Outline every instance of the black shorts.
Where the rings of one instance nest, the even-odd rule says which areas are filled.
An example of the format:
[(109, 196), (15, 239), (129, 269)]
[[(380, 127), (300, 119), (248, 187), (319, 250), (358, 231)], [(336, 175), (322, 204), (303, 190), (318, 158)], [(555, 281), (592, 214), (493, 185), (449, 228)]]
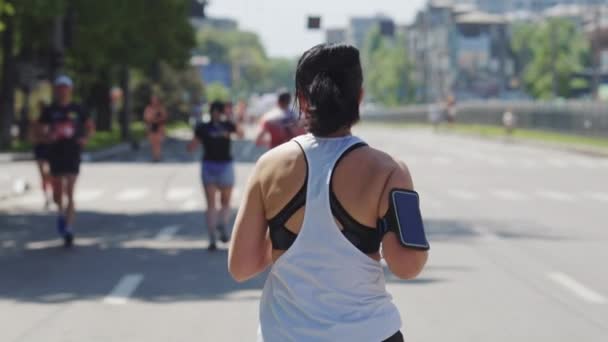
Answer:
[(57, 143), (50, 145), (48, 158), (50, 169), (51, 176), (76, 175), (80, 172), (81, 154), (81, 149), (79, 145), (75, 143)]
[(36, 160), (44, 160), (44, 161), (48, 160), (49, 149), (49, 145), (47, 144), (36, 144), (34, 147), (33, 151), (35, 159)]

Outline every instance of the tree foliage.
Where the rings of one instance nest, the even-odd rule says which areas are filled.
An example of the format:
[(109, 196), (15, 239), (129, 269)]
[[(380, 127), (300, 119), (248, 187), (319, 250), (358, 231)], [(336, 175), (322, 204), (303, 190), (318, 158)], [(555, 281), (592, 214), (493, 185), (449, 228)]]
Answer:
[(522, 70), (523, 79), (526, 90), (536, 98), (546, 99), (553, 97), (553, 79), (555, 70), (557, 96), (567, 98), (571, 97), (575, 94), (576, 90), (587, 86), (587, 81), (574, 77), (576, 73), (582, 72), (588, 64), (590, 51), (588, 41), (573, 21), (565, 19), (551, 19), (546, 21), (532, 24), (522, 24), (514, 29), (512, 37), (512, 48), (520, 65)]
[(255, 33), (237, 30), (221, 30), (210, 28), (205, 28), (197, 33), (197, 46), (195, 50), (198, 54), (205, 55), (214, 63), (224, 63), (231, 66), (233, 86), (232, 91), (235, 95), (242, 95), (253, 92), (273, 91), (281, 87), (292, 87), (295, 71), (295, 61), (283, 58), (269, 58), (259, 38)]
[[(185, 70), (192, 49), (195, 45), (194, 31), (188, 20), (190, 4), (189, 0), (165, 0), (159, 1), (137, 0), (107, 0), (101, 1), (79, 0), (22, 0), (14, 1), (0, 0), (0, 12), (7, 12), (7, 4), (13, 3), (9, 10), (13, 12), (16, 64), (11, 69), (26, 62), (46, 71), (46, 77), (53, 76), (54, 66), (63, 66), (62, 70), (74, 78), (77, 89), (76, 94), (98, 118), (99, 129), (109, 129), (112, 121), (109, 105), (109, 90), (111, 85), (119, 82), (121, 73), (125, 68), (142, 72), (149, 75), (157, 74), (161, 60), (177, 70)], [(72, 41), (63, 52), (63, 60), (57, 58), (56, 44), (52, 41), (55, 23), (67, 17), (72, 18), (65, 27), (73, 27), (63, 36)], [(6, 116), (13, 116), (13, 113), (1, 113)], [(152, 82), (158, 77), (149, 77)]]
[(409, 60), (405, 45), (400, 37), (393, 38), (383, 37), (378, 29), (371, 31), (368, 36), (362, 52), (362, 57), (364, 68), (365, 86), (368, 96), (384, 105), (393, 106), (406, 103), (412, 100), (414, 87), (413, 87), (411, 74), (412, 64)]
[(220, 83), (215, 82), (206, 86), (205, 94), (208, 102), (219, 101), (226, 101), (230, 100), (230, 92), (225, 86)]

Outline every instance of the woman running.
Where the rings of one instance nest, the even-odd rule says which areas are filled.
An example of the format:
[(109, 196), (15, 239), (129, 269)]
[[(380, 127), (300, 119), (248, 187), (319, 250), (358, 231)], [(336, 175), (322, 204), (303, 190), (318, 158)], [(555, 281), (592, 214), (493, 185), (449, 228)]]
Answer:
[(148, 137), (152, 150), (153, 160), (156, 162), (160, 161), (162, 156), (162, 144), (165, 134), (165, 124), (168, 118), (168, 115), (166, 110), (157, 96), (153, 95), (150, 100), (150, 104), (146, 108), (144, 112), (144, 120), (147, 125)]
[(383, 269), (380, 259), (384, 258), (390, 270), (398, 277), (408, 279), (416, 277), (427, 262), (427, 251), (404, 247), (391, 224), (387, 234), (376, 226), (394, 212), (388, 195), (395, 189), (413, 190), (412, 179), (406, 165), (369, 146), (351, 134), (351, 126), (359, 120), (359, 105), (363, 96), (361, 67), (358, 50), (352, 46), (321, 44), (305, 52), (299, 61), (296, 73), (296, 96), (310, 132), (269, 151), (257, 162), (237, 215), (229, 253), (229, 270), (236, 281), (244, 281), (257, 275), (272, 265), (261, 297), (259, 341), (375, 341), (403, 341), (400, 315), (386, 290)]
[[(203, 147), (203, 158), (201, 168), (201, 177), (207, 204), (206, 220), (209, 237), (209, 251), (217, 250), (216, 239), (216, 231), (219, 232), (221, 242), (228, 242), (229, 238), (226, 229), (230, 221), (230, 201), (235, 179), (234, 168), (231, 152), (231, 136), (243, 137), (243, 132), (239, 125), (224, 117), (224, 103), (217, 101), (210, 104), (210, 111), (211, 121), (204, 123), (200, 123), (195, 127), (194, 136), (188, 147), (188, 151), (192, 151), (201, 143)], [(218, 194), (220, 201), (219, 207), (217, 203)]]

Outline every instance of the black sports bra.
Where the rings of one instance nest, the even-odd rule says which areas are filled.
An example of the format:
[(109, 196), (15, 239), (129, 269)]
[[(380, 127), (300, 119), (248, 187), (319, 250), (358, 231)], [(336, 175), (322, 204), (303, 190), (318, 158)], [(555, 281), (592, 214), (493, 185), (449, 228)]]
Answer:
[[(344, 208), (339, 202), (332, 189), (333, 178), (330, 184), (330, 202), (331, 210), (334, 216), (343, 227), (342, 232), (347, 239), (357, 248), (362, 252), (366, 254), (370, 254), (378, 252), (380, 247), (381, 237), (379, 231), (374, 228), (366, 226), (356, 221)], [(273, 249), (280, 250), (287, 250), (293, 243), (298, 236), (286, 228), (285, 224), (300, 208), (304, 207), (306, 200), (308, 177), (307, 175), (303, 186), (298, 192), (278, 214), (268, 221), (269, 230)], [(368, 145), (364, 143), (359, 143), (352, 146), (342, 154), (335, 164), (334, 169), (342, 159), (353, 150)]]

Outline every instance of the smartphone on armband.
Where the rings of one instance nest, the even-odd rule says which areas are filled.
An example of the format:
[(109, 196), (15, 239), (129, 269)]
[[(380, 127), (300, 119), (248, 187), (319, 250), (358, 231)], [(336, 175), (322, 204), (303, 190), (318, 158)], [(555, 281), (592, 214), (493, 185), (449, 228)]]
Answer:
[(400, 189), (392, 189), (389, 196), (390, 204), (389, 210), (386, 217), (382, 219), (383, 231), (392, 231), (396, 233), (402, 246), (409, 248), (421, 250), (429, 250), (430, 246), (425, 233), (423, 220), (421, 216), (419, 195), (416, 191)]

